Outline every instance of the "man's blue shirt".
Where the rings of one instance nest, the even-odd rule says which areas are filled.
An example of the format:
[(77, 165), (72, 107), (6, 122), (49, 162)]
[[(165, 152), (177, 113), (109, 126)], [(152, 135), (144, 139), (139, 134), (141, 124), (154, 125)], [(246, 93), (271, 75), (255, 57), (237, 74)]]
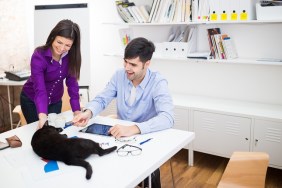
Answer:
[(128, 79), (125, 70), (121, 69), (116, 72), (111, 79), (104, 90), (91, 101), (86, 107), (86, 108), (91, 110), (93, 114), (93, 117), (97, 115), (106, 108), (109, 103), (116, 97), (117, 113), (119, 119), (131, 121), (136, 122), (136, 124), (139, 128), (142, 134), (158, 131), (172, 127), (174, 123), (173, 105), (172, 98), (169, 92), (167, 80), (161, 76), (158, 72), (154, 72), (148, 69), (144, 78), (140, 84), (136, 88), (136, 98), (132, 105), (129, 105), (129, 101), (131, 90), (133, 86), (132, 82)]

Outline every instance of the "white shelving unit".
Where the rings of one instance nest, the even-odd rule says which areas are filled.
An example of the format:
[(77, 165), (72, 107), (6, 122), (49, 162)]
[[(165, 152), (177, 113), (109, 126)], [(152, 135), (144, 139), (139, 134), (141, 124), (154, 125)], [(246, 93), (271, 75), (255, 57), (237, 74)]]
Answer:
[[(239, 58), (226, 60), (214, 59), (204, 60), (206, 59), (198, 59), (179, 57), (178, 58), (172, 57), (168, 57), (154, 56), (153, 59), (160, 60), (168, 60), (181, 61), (189, 63), (210, 63), (229, 64), (240, 64), (259, 65), (269, 65), (282, 66), (282, 60), (280, 61), (271, 61), (261, 60), (249, 59), (245, 59)], [(108, 56), (122, 57), (122, 54), (114, 53), (106, 53), (103, 55)]]
[[(117, 29), (127, 27), (132, 28), (135, 37), (144, 37), (156, 43), (165, 41), (171, 27), (184, 26), (197, 27), (197, 51), (203, 51), (210, 50), (207, 38), (207, 28), (221, 28), (221, 33), (226, 33), (232, 38), (238, 51), (239, 58), (226, 60), (214, 59), (210, 60), (181, 58), (167, 56), (153, 56), (152, 68), (156, 69), (165, 75), (169, 82), (169, 86), (172, 91), (173, 99), (175, 106), (175, 123), (174, 128), (195, 132), (194, 150), (225, 157), (230, 157), (233, 151), (264, 151), (270, 155), (270, 166), (282, 169), (282, 101), (280, 96), (282, 81), (279, 81), (281, 77), (282, 65), (278, 60), (282, 60), (282, 39), (281, 35), (282, 27), (282, 20), (250, 20), (244, 21), (189, 22), (183, 23), (126, 23), (108, 22), (103, 24), (105, 28), (111, 27)], [(104, 51), (104, 57), (111, 60), (111, 57), (118, 57), (122, 62), (123, 50), (118, 52), (109, 47), (109, 51)], [(270, 61), (259, 61), (264, 58)]]
[[(198, 22), (192, 22), (170, 23), (122, 23), (124, 22), (119, 23), (115, 22), (116, 23), (103, 23), (109, 25), (115, 25), (121, 27), (128, 27), (133, 29), (136, 28), (145, 27), (153, 30), (159, 28), (167, 27), (182, 26), (204, 27), (201, 32), (201, 36), (206, 34), (202, 31), (208, 28), (219, 27), (219, 28), (227, 26), (229, 30), (229, 28), (235, 25), (236, 26), (240, 25), (241, 28), (253, 26), (259, 26), (268, 27), (272, 25), (281, 25), (280, 27), (282, 30), (282, 20), (248, 20), (244, 21), (220, 21)], [(184, 57), (154, 56), (154, 59), (162, 60), (164, 59), (189, 62), (196, 63), (215, 63), (237, 64), (260, 65), (269, 65), (282, 66), (282, 55), (278, 55), (277, 54), (278, 58), (263, 57), (254, 58), (248, 57), (240, 57), (239, 53), (239, 57), (235, 59), (207, 59), (209, 60), (201, 59), (189, 59)], [(110, 56), (116, 56), (118, 57), (123, 55), (115, 51), (110, 53), (106, 53), (103, 55)], [(204, 46), (205, 49), (207, 49), (208, 43), (207, 39), (206, 42), (200, 41), (200, 46)], [(236, 34), (231, 37), (236, 41)], [(247, 33), (240, 33), (240, 35), (250, 35)], [(245, 41), (240, 41), (236, 44), (240, 43), (247, 42)], [(279, 47), (282, 47), (282, 44), (280, 44)], [(255, 42), (254, 40), (249, 42)], [(275, 46), (273, 49), (277, 49)], [(226, 33), (228, 34), (228, 30)], [(267, 36), (267, 32), (265, 35)], [(249, 49), (252, 50), (254, 49)]]

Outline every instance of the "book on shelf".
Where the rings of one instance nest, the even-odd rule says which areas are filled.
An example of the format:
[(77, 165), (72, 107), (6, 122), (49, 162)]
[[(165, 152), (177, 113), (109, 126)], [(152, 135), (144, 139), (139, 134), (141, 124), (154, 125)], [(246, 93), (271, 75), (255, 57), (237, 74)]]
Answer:
[(185, 22), (190, 21), (191, 9), (191, 5), (190, 0), (153, 0), (153, 1), (149, 15), (148, 22), (155, 23), (160, 23)]
[(220, 28), (211, 28), (207, 29), (208, 40), (210, 49), (211, 55), (214, 59), (218, 59), (218, 54), (216, 44), (214, 37), (215, 34), (219, 34), (221, 33)]
[(121, 1), (115, 1), (117, 10), (120, 16), (126, 23), (135, 22), (136, 22), (134, 18), (130, 12), (129, 13), (128, 7), (131, 6), (135, 6), (135, 4), (133, 3), (128, 3)]
[(226, 34), (221, 34), (220, 28), (209, 28), (211, 29), (207, 29), (209, 46), (210, 48), (210, 52), (213, 59), (233, 59), (238, 57), (237, 51), (235, 46), (231, 38)]
[(222, 43), (222, 38), (221, 40), (222, 35), (220, 34), (215, 34), (214, 37), (217, 49), (217, 51), (219, 59), (226, 59), (223, 46)]
[(145, 22), (149, 22), (149, 14), (144, 5), (139, 6), (137, 7), (139, 8), (141, 13), (145, 20)]
[(185, 5), (185, 20), (184, 18), (185, 22), (191, 21), (190, 17), (191, 15), (191, 0), (186, 0)]
[(149, 18), (149, 14), (144, 5), (138, 6), (137, 6), (133, 3), (132, 2), (116, 1), (116, 4), (117, 10), (120, 16), (124, 21), (128, 23), (132, 22), (143, 23), (148, 22)]
[(232, 39), (230, 37), (226, 37), (224, 38), (223, 38), (222, 42), (224, 50), (225, 50), (226, 55), (226, 59), (233, 59), (238, 58), (238, 56), (237, 51)]
[(152, 4), (149, 16), (149, 22), (153, 22), (154, 18), (155, 19), (157, 13), (158, 7), (159, 9), (159, 4), (161, 0), (153, 0), (153, 4)]
[(140, 21), (134, 12), (131, 6), (130, 6), (126, 8), (128, 9), (128, 10), (132, 16), (134, 20), (134, 22), (139, 23), (140, 23)]

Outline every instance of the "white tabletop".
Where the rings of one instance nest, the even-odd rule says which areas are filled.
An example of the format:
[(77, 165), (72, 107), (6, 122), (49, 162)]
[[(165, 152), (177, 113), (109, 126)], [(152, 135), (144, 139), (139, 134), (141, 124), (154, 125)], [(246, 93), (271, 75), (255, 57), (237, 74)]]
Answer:
[[(86, 171), (83, 167), (68, 166), (61, 162), (58, 162), (59, 170), (47, 173), (43, 170), (45, 163), (33, 152), (30, 144), (32, 135), (36, 130), (37, 123), (34, 123), (0, 134), (0, 141), (5, 142), (5, 138), (10, 136), (17, 135), (23, 143), (22, 147), (18, 148), (8, 148), (0, 151), (0, 167), (1, 187), (26, 187), (30, 188), (57, 187), (74, 187), (117, 188), (130, 188), (134, 187), (175, 154), (186, 145), (192, 142), (195, 136), (194, 132), (188, 132), (179, 130), (171, 129), (143, 135), (137, 135), (135, 142), (128, 143), (142, 148), (142, 154), (137, 156), (132, 156), (122, 157), (118, 156), (116, 152), (100, 157), (95, 154), (86, 159), (92, 165), (93, 171), (91, 180), (86, 180), (85, 175)], [(81, 129), (73, 126), (65, 129), (64, 132), (70, 137), (75, 136), (88, 138), (100, 143), (110, 143), (107, 147), (116, 145), (119, 147), (124, 144), (115, 141), (113, 137), (102, 136), (77, 132)], [(94, 122), (114, 125), (122, 120), (118, 120), (97, 116), (89, 124)], [(63, 114), (67, 121), (72, 119), (71, 111)], [(153, 139), (140, 146), (140, 142), (152, 137)], [(131, 124), (131, 122), (122, 121), (122, 123)]]
[(4, 78), (5, 79), (0, 79), (0, 85), (11, 86), (21, 86), (25, 84), (26, 80), (22, 81), (14, 81)]

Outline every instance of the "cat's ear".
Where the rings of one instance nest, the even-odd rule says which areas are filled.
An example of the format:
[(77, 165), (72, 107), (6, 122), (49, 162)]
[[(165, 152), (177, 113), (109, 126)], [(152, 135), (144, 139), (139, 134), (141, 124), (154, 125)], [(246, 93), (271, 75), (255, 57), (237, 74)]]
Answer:
[(49, 126), (48, 121), (46, 121), (43, 126)]

